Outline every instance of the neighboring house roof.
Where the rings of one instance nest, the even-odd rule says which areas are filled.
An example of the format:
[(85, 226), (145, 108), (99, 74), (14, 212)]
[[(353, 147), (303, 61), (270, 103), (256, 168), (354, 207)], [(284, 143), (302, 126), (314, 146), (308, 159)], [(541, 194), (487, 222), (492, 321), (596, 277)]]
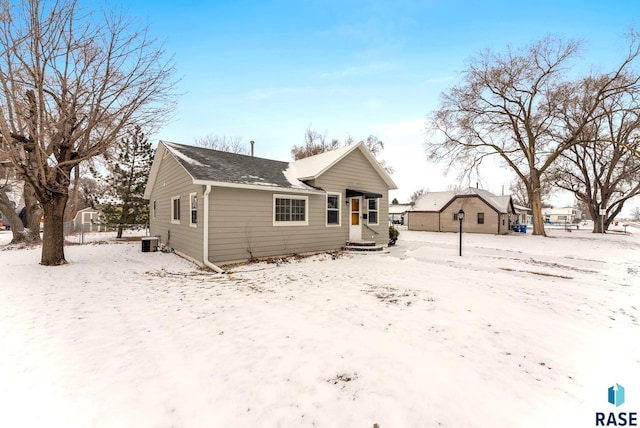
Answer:
[(389, 207), (389, 214), (402, 214), (411, 209), (412, 204), (390, 204)]
[(569, 207), (565, 207), (563, 208), (546, 208), (542, 210), (543, 215), (570, 215), (574, 213), (576, 211), (575, 208)]
[(485, 190), (470, 187), (464, 190), (456, 192), (452, 191), (436, 192), (429, 192), (420, 197), (416, 202), (413, 211), (439, 212), (451, 203), (455, 198), (462, 197), (475, 196), (479, 197), (499, 213), (505, 213), (509, 212), (509, 207), (512, 202), (511, 196), (497, 196)]
[(515, 210), (523, 212), (527, 212), (532, 211), (532, 209), (528, 207), (526, 207), (519, 205), (514, 204), (514, 206)]
[(318, 177), (354, 150), (361, 150), (365, 156), (391, 189), (396, 188), (395, 184), (388, 175), (362, 143), (348, 146), (292, 162), (286, 162), (227, 152), (161, 141), (151, 169), (148, 185), (145, 192), (145, 198), (149, 198), (160, 166), (160, 161), (167, 153), (173, 156), (192, 178), (195, 184), (205, 184), (226, 187), (239, 187), (259, 189), (270, 189), (277, 188), (289, 191), (312, 193), (324, 193), (319, 189), (315, 188), (303, 182)]
[(503, 213), (509, 212), (510, 203), (513, 208), (512, 200), (510, 195), (504, 196), (498, 196), (488, 191), (481, 189), (471, 187), (461, 192), (457, 192), (456, 196), (467, 195), (476, 195), (480, 197), (491, 206), (498, 212)]
[(456, 193), (452, 191), (446, 191), (442, 192), (427, 192), (417, 199), (415, 204), (412, 211), (425, 211), (438, 212), (446, 206), (454, 197)]

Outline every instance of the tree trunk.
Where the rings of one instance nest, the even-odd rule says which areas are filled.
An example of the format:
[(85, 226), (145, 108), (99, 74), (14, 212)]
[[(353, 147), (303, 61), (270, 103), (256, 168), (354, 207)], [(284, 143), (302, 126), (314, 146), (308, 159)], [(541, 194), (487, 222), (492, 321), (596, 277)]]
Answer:
[(29, 240), (32, 242), (41, 242), (40, 233), (40, 220), (42, 216), (42, 211), (38, 204), (33, 187), (30, 183), (26, 182), (25, 181), (23, 194), (25, 203), (27, 218), (27, 230), (25, 231), (29, 236)]
[(603, 220), (604, 219), (602, 218), (607, 216), (603, 216), (598, 213), (595, 214), (594, 220), (593, 229), (592, 233), (604, 233), (603, 225), (602, 224)]
[(0, 188), (0, 212), (2, 212), (7, 219), (11, 228), (13, 236), (11, 244), (15, 244), (27, 241), (27, 237), (25, 231), (22, 221), (19, 216), (15, 211), (12, 204), (3, 188)]
[(57, 266), (67, 263), (64, 253), (64, 212), (68, 198), (68, 194), (58, 193), (52, 193), (50, 198), (43, 206), (45, 219), (44, 224), (43, 242), (42, 246), (41, 265), (48, 266)]
[(540, 177), (538, 171), (532, 168), (530, 176), (530, 182), (531, 190), (528, 189), (529, 195), (529, 199), (531, 202), (533, 226), (533, 235), (546, 236), (544, 225), (544, 219), (542, 215), (542, 201)]

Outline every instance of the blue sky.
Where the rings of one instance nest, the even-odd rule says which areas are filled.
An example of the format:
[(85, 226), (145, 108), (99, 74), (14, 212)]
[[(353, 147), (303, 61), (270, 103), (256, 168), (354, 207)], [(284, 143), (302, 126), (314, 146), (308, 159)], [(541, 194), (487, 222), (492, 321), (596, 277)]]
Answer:
[[(551, 34), (584, 40), (584, 63), (608, 69), (624, 55), (627, 44), (623, 35), (633, 25), (639, 29), (640, 3), (628, 0), (590, 1), (412, 1), (408, 0), (374, 1), (327, 0), (195, 1), (134, 0), (123, 6), (127, 12), (149, 23), (153, 34), (165, 44), (166, 53), (174, 55), (181, 95), (173, 122), (150, 138), (188, 144), (209, 134), (242, 138), (243, 142), (256, 141), (256, 156), (289, 161), (292, 146), (303, 142), (305, 129), (311, 127), (331, 138), (344, 139), (350, 135), (359, 140), (373, 133), (385, 142), (383, 157), (396, 171), (393, 176), (400, 189), (391, 194), (404, 201), (416, 189), (443, 190), (455, 181), (455, 174), (444, 176), (441, 166), (427, 162), (422, 146), (425, 140), (424, 125), (426, 116), (437, 108), (440, 94), (458, 81), (468, 59), (484, 48), (502, 50), (508, 45), (521, 46)], [(499, 193), (503, 184), (507, 189), (511, 174), (487, 170), (484, 188)]]

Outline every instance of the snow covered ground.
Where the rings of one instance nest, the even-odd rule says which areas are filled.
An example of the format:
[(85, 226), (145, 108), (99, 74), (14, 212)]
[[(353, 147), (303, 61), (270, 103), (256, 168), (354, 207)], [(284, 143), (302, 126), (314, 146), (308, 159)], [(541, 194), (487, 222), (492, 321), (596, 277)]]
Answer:
[[(595, 426), (595, 412), (640, 411), (640, 233), (595, 235), (587, 231), (550, 231), (551, 237), (463, 235), (463, 257), (458, 257), (458, 234), (401, 231), (399, 244), (383, 255), (319, 255), (307, 258), (236, 266), (226, 276), (207, 272), (172, 254), (140, 252), (140, 242), (76, 245), (65, 248), (70, 265), (49, 268), (38, 265), (40, 249), (0, 250), (0, 427), (342, 427), (506, 427)], [(618, 409), (607, 402), (607, 389), (616, 383), (626, 387), (626, 403)], [(10, 232), (0, 232), (0, 244), (10, 241)]]

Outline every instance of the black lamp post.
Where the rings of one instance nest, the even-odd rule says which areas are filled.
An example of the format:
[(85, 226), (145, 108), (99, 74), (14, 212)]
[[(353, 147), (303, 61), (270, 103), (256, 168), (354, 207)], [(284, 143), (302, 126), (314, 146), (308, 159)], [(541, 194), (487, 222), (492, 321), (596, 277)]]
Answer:
[(459, 256), (463, 255), (462, 254), (462, 222), (464, 218), (465, 213), (464, 212), (461, 208), (458, 212), (459, 228), (460, 243), (459, 246)]

